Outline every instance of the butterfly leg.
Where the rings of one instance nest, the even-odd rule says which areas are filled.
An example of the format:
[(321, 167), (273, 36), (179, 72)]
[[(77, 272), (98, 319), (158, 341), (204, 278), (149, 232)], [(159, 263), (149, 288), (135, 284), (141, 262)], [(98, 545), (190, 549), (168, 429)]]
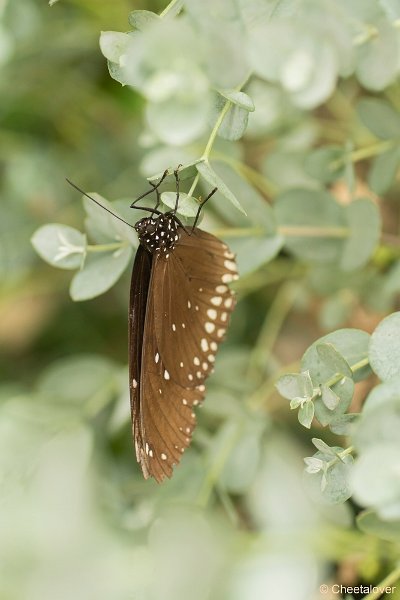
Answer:
[(174, 174), (176, 183), (176, 198), (174, 210), (174, 215), (176, 215), (178, 207), (180, 190), (179, 189), (179, 182), (180, 184), (179, 177), (179, 170), (182, 166), (181, 164), (174, 170)]
[(134, 208), (134, 206), (137, 202), (150, 194), (154, 191), (156, 191), (157, 195), (157, 204), (155, 208), (157, 209), (157, 208), (159, 204), (159, 197), (158, 188), (162, 183), (165, 179), (169, 173), (168, 169), (165, 171), (160, 179), (157, 184), (153, 184), (151, 181), (150, 184), (153, 188), (144, 193), (134, 200), (130, 206), (132, 208)]
[(194, 228), (195, 228), (199, 218), (201, 210), (202, 210), (206, 202), (217, 192), (218, 188), (214, 188), (209, 194), (200, 204), (197, 211), (194, 223), (192, 227), (191, 232), (193, 232)]

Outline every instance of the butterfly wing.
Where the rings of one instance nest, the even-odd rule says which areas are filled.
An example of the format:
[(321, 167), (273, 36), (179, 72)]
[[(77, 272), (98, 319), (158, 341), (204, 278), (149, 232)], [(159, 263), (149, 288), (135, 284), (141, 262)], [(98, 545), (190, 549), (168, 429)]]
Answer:
[[(203, 382), (210, 373), (219, 343), (223, 340), (229, 317), (234, 305), (234, 298), (226, 283), (238, 277), (234, 257), (223, 243), (213, 236), (196, 228), (191, 236), (181, 229), (179, 244), (167, 254), (156, 253), (149, 264), (142, 251), (138, 261), (137, 277), (147, 279), (149, 283), (132, 282), (131, 293), (132, 319), (130, 327), (130, 373), (132, 417), (137, 460), (140, 464), (145, 478), (152, 476), (159, 482), (172, 475), (173, 466), (178, 464), (185, 449), (189, 444), (196, 423), (193, 407), (199, 404), (204, 397), (205, 387)], [(146, 294), (146, 304), (143, 308), (143, 300)]]
[(168, 277), (169, 264), (159, 255), (155, 254), (149, 287), (144, 329), (141, 367), (141, 378), (139, 387), (140, 401), (140, 413), (134, 421), (134, 433), (137, 457), (145, 477), (153, 476), (158, 482), (172, 475), (173, 466), (178, 464), (185, 449), (190, 443), (192, 432), (195, 426), (195, 415), (192, 408), (203, 400), (205, 387), (201, 385), (189, 388), (182, 386), (171, 378), (164, 361), (155, 332), (156, 299)]
[(179, 243), (164, 261), (168, 263), (163, 284), (159, 286), (155, 299), (156, 336), (165, 365), (172, 379), (183, 386), (192, 387), (203, 383), (212, 371), (218, 346), (223, 340), (235, 302), (234, 294), (226, 284), (238, 278), (234, 256), (226, 245), (216, 237), (197, 228), (189, 234), (181, 228)]
[(140, 436), (139, 420), (140, 416), (140, 387), (142, 356), (142, 349), (146, 311), (148, 293), (151, 275), (153, 256), (140, 245), (136, 254), (131, 277), (130, 299), (128, 321), (129, 377), (130, 399), (132, 424), (135, 434), (135, 443), (137, 459), (139, 460), (141, 441), (138, 436)]

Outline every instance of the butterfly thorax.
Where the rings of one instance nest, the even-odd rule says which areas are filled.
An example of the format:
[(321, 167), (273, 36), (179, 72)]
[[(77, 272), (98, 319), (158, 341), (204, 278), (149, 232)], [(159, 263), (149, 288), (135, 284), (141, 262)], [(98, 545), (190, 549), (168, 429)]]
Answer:
[(173, 215), (169, 213), (161, 214), (155, 217), (146, 217), (142, 219), (135, 224), (135, 229), (138, 234), (139, 242), (146, 250), (152, 254), (158, 251), (166, 252), (169, 250), (173, 250), (179, 239), (178, 224)]

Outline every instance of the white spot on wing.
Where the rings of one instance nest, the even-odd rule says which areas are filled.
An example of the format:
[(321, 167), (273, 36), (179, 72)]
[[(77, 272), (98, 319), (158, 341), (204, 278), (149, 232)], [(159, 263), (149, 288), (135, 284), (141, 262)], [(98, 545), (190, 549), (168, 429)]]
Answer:
[(225, 260), (224, 263), (224, 265), (228, 270), (236, 272), (236, 266), (235, 262), (234, 262), (230, 260)]
[(210, 301), (215, 306), (220, 306), (222, 302), (222, 297), (220, 296), (214, 296), (216, 297), (212, 297)]
[(223, 283), (229, 283), (233, 281), (235, 276), (230, 273), (224, 273), (221, 278)]
[(212, 334), (215, 329), (215, 324), (210, 322), (206, 322), (205, 325), (205, 329), (207, 333)]
[(217, 287), (216, 285), (215, 291), (219, 294), (223, 294), (227, 292), (228, 291), (228, 287), (225, 285), (218, 285)]
[(156, 353), (155, 358), (155, 363), (157, 364), (159, 361), (159, 353)]
[(176, 326), (173, 322), (172, 327), (172, 329), (175, 333), (176, 329)]
[(213, 341), (210, 344), (210, 346), (211, 350), (216, 351), (218, 347), (217, 343)]
[(214, 309), (208, 309), (207, 311), (207, 315), (210, 319), (215, 320), (217, 317), (217, 311)]
[(168, 371), (166, 369), (164, 372), (164, 377), (167, 381), (168, 380), (170, 379), (170, 375)]
[(200, 360), (196, 355), (193, 360), (193, 363), (197, 366), (201, 365), (200, 364)]
[(162, 460), (167, 460), (167, 455), (165, 453), (161, 453), (161, 455), (160, 455)]
[(233, 298), (231, 297), (225, 300), (224, 304), (226, 308), (230, 308), (232, 306), (233, 302)]
[(205, 352), (207, 352), (209, 348), (208, 343), (206, 339), (207, 338), (202, 338), (201, 341), (201, 349)]
[(132, 386), (134, 389), (137, 388), (137, 383), (136, 379), (133, 379), (132, 382)]

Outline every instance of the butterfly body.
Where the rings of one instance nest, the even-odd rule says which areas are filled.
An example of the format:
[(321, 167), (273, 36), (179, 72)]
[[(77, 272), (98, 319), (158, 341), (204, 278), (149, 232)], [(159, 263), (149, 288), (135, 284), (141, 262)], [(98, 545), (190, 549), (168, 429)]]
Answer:
[(187, 231), (172, 212), (141, 219), (135, 226), (140, 242), (132, 273), (129, 321), (129, 368), (132, 421), (137, 460), (141, 466), (145, 478), (152, 476), (159, 482), (172, 475), (173, 466), (178, 464), (185, 449), (190, 443), (196, 421), (193, 409), (204, 399), (205, 381), (213, 370), (216, 351), (224, 338), (230, 315), (235, 305), (234, 294), (226, 284), (238, 278), (234, 256), (222, 241), (198, 228)]

